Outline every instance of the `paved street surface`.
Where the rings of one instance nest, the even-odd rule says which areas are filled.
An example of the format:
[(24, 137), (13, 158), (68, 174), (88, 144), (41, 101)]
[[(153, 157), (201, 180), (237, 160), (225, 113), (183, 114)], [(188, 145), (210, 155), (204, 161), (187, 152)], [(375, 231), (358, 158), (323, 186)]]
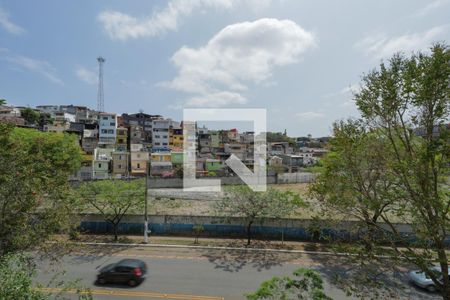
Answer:
[[(138, 247), (129, 249), (94, 247), (78, 253), (64, 256), (59, 264), (51, 265), (47, 260), (40, 260), (38, 264), (39, 271), (38, 276), (38, 281), (46, 285), (57, 272), (66, 271), (57, 279), (72, 280), (79, 279), (81, 284), (92, 289), (94, 299), (173, 299), (196, 300), (245, 299), (244, 294), (250, 292), (255, 291), (261, 282), (274, 276), (291, 275), (294, 270), (300, 267), (315, 268), (327, 279), (326, 292), (335, 299), (350, 299), (341, 291), (329, 285), (328, 280), (335, 273), (343, 271), (344, 267), (340, 266), (339, 262), (342, 258), (332, 256), (257, 252), (168, 248), (150, 248)], [(132, 288), (126, 286), (112, 285), (99, 286), (95, 284), (96, 275), (99, 269), (107, 264), (129, 257), (139, 258), (146, 262), (149, 269), (149, 276), (143, 283), (136, 287)], [(403, 299), (440, 299), (437, 295), (430, 294), (408, 284), (402, 273), (396, 278), (391, 281), (399, 280), (404, 283), (406, 288), (402, 293)], [(57, 292), (57, 288), (48, 291)]]

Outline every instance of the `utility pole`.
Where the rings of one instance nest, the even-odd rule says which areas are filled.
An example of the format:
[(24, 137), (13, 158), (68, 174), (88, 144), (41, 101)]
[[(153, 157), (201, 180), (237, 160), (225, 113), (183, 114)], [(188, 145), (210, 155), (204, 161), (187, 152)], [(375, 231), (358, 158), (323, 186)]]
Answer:
[(145, 203), (144, 221), (144, 243), (147, 244), (148, 242), (148, 199), (148, 183), (149, 167), (149, 163), (147, 160), (146, 165), (145, 184)]

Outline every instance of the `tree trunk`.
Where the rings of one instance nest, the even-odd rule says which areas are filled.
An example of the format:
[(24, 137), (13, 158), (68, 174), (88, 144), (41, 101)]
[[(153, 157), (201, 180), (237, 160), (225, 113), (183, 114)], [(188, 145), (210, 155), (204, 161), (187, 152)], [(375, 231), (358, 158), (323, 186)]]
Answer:
[(440, 249), (437, 250), (440, 263), (441, 271), (443, 275), (442, 278), (442, 289), (441, 293), (444, 300), (450, 300), (450, 282), (449, 278), (448, 269), (447, 254), (446, 256), (444, 245), (440, 244), (441, 245), (438, 245)]
[(118, 223), (113, 223), (113, 228), (114, 238), (114, 242), (117, 242), (118, 240)]
[(247, 246), (249, 246), (251, 242), (251, 228), (253, 221), (250, 221), (247, 225)]
[(450, 300), (450, 287), (448, 286), (443, 286), (443, 289), (441, 293), (442, 293), (442, 298), (445, 300)]
[(368, 222), (367, 223), (367, 231), (366, 236), (364, 239), (364, 246), (367, 252), (367, 254), (372, 255), (374, 241), (376, 240), (375, 233), (376, 235), (376, 228), (372, 223)]

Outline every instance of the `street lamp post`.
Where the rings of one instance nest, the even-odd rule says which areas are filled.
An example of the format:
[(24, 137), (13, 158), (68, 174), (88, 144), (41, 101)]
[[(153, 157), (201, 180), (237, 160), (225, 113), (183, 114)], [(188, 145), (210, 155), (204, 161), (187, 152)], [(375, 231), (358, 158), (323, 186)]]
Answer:
[(148, 182), (149, 164), (147, 160), (146, 165), (145, 186), (145, 202), (144, 223), (144, 243), (147, 244), (148, 242), (148, 214), (147, 209), (148, 203)]

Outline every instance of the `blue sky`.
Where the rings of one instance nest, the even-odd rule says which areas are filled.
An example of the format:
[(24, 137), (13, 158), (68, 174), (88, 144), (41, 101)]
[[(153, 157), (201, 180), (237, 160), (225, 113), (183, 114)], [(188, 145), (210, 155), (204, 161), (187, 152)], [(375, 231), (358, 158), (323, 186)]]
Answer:
[(268, 129), (274, 131), (286, 131), (292, 136), (311, 134), (318, 136), (328, 135), (333, 121), (358, 115), (350, 91), (357, 89), (361, 76), (397, 51), (409, 52), (427, 49), (434, 41), (450, 41), (450, 0), (415, 1), (405, 0), (349, 1), (251, 0), (210, 0), (124, 1), (98, 0), (62, 1), (52, 0), (32, 1), (18, 0), (10, 1), (0, 0), (0, 97), (15, 105), (66, 104), (86, 105), (95, 108), (97, 91), (97, 55), (107, 58), (104, 69), (105, 105), (106, 111), (134, 113), (141, 109), (148, 113), (181, 119), (183, 107), (267, 108)]

